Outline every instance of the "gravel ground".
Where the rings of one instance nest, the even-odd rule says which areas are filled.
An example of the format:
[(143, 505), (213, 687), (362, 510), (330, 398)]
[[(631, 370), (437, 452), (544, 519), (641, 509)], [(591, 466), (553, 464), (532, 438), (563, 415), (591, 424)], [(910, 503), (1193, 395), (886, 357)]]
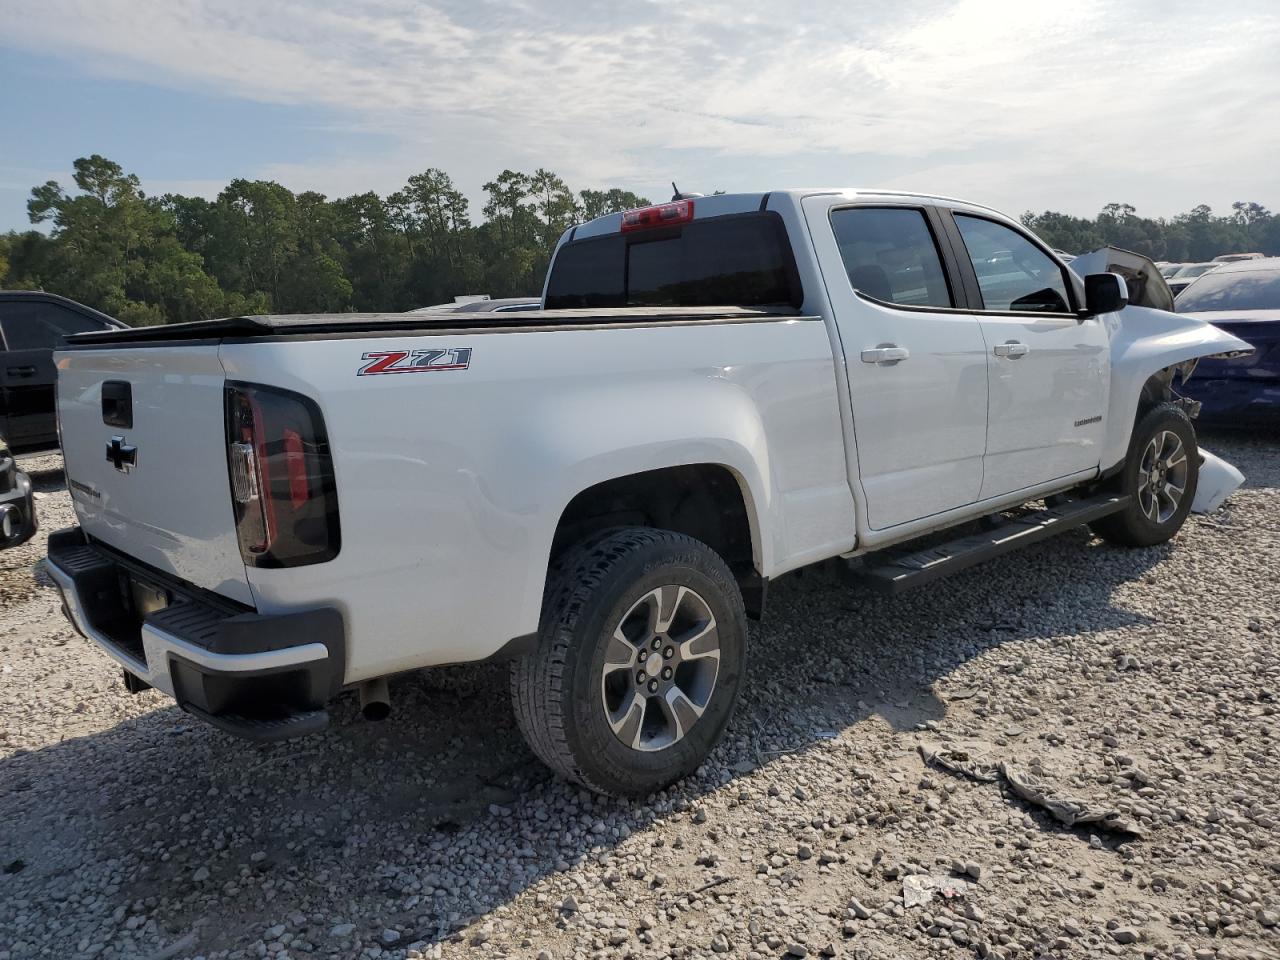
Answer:
[[(885, 599), (809, 573), (776, 584), (767, 622), (752, 631), (748, 688), (726, 740), (696, 777), (646, 802), (603, 801), (549, 777), (520, 741), (509, 710), (504, 669), (491, 666), (423, 672), (393, 683), (394, 716), (378, 725), (361, 722), (349, 697), (324, 736), (269, 746), (246, 744), (192, 721), (156, 692), (128, 696), (110, 662), (68, 628), (39, 564), (45, 535), (0, 560), (0, 957), (474, 957), (843, 956), (856, 958), (1098, 956), (1257, 958), (1280, 956), (1280, 659), (1280, 436), (1218, 435), (1205, 444), (1244, 469), (1251, 482), (1214, 516), (1194, 519), (1172, 546), (1123, 552), (1076, 532), (899, 599)], [(1144, 836), (1064, 825), (1004, 787), (924, 765), (920, 745), (1017, 764), (1053, 787), (1136, 820)], [(56, 456), (34, 459), (44, 532), (71, 522)], [(904, 888), (961, 876), (922, 906), (904, 906)]]

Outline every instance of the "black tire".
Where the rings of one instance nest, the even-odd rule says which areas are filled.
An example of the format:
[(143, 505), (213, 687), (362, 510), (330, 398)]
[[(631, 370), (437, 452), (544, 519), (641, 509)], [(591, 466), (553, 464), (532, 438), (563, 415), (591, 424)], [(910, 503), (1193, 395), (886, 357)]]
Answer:
[[(1177, 534), (1189, 513), (1197, 489), (1199, 462), (1198, 446), (1192, 422), (1182, 408), (1172, 403), (1165, 403), (1153, 408), (1140, 417), (1134, 429), (1126, 460), (1113, 488), (1130, 496), (1130, 501), (1124, 510), (1096, 521), (1090, 525), (1094, 533), (1111, 543), (1128, 547), (1146, 547), (1166, 542)], [(1144, 458), (1155, 441), (1166, 433), (1176, 435), (1182, 445), (1181, 452), (1186, 458), (1186, 471), (1176, 508), (1164, 516), (1163, 512), (1170, 506), (1169, 501), (1153, 500), (1143, 487), (1151, 481)], [(1157, 516), (1148, 515), (1153, 502)]]
[[(648, 528), (621, 528), (592, 537), (566, 551), (550, 574), (536, 651), (513, 663), (512, 694), (517, 723), (535, 754), (555, 772), (594, 791), (617, 796), (645, 796), (693, 773), (720, 739), (735, 707), (743, 677), (747, 621), (738, 585), (724, 561), (706, 545), (683, 534)], [(656, 653), (634, 670), (617, 668), (619, 648), (613, 640), (615, 630), (638, 632), (632, 644), (648, 658), (649, 642), (660, 637), (636, 624), (648, 623), (645, 603), (659, 609), (664, 601), (648, 599), (665, 586), (676, 590), (668, 643), (680, 648), (680, 629), (693, 636), (713, 618), (720, 653), (716, 667), (708, 666), (707, 651), (688, 648), (691, 677), (706, 690), (700, 716), (688, 723), (671, 725), (683, 732), (666, 747), (655, 733), (644, 750), (627, 744), (619, 737), (632, 735), (632, 724), (616, 734), (608, 715), (611, 692), (619, 681), (629, 684), (645, 670), (665, 670)], [(670, 722), (666, 696), (655, 694), (641, 706), (633, 743), (641, 744), (641, 733)], [(686, 606), (704, 617), (682, 620)], [(629, 688), (621, 696), (636, 698), (637, 691)], [(680, 705), (685, 720), (690, 720), (686, 705)], [(640, 699), (647, 697), (647, 687), (639, 688)], [(606, 670), (607, 652), (614, 663)], [(704, 677), (713, 671), (709, 687)]]

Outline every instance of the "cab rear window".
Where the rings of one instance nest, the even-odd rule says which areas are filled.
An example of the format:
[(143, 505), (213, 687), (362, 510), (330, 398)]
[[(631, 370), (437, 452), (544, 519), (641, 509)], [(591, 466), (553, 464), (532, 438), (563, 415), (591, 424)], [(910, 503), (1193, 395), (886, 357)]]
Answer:
[(773, 213), (754, 213), (696, 220), (681, 226), (574, 241), (562, 246), (553, 263), (546, 292), (546, 309), (642, 306), (732, 306), (737, 307), (800, 306), (803, 299), (793, 254), (780, 217)]

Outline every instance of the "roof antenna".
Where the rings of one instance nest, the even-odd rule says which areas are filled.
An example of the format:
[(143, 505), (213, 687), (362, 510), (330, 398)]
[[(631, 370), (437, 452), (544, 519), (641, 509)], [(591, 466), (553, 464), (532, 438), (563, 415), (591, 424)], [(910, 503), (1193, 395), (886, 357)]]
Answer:
[(705, 194), (691, 192), (687, 193), (682, 193), (678, 188), (675, 182), (671, 183), (673, 190), (672, 202), (703, 197)]

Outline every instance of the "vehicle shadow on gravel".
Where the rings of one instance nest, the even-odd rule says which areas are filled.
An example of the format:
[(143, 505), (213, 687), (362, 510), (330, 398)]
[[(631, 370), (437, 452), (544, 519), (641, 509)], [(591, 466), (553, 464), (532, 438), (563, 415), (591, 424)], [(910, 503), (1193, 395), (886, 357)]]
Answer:
[[(436, 943), (546, 877), (606, 852), (624, 839), (761, 767), (767, 781), (772, 758), (799, 752), (877, 717), (896, 731), (910, 730), (945, 717), (948, 700), (974, 694), (956, 688), (950, 675), (969, 659), (1008, 642), (1036, 638), (1055, 644), (1088, 646), (1100, 632), (1151, 623), (1113, 600), (1117, 587), (1148, 575), (1173, 546), (1137, 551), (1113, 550), (1078, 531), (897, 599), (881, 597), (812, 572), (787, 578), (772, 587), (768, 620), (752, 629), (744, 697), (724, 742), (696, 776), (644, 801), (603, 800), (555, 779), (534, 759), (515, 729), (503, 665), (440, 669), (400, 678), (392, 684), (393, 717), (378, 725), (361, 721), (350, 696), (337, 703), (330, 730), (311, 739), (268, 745), (246, 744), (190, 719), (153, 691), (139, 695), (155, 709), (115, 727), (0, 760), (1, 901), (43, 896), (51, 886), (93, 890), (103, 895), (84, 909), (113, 942), (143, 953), (195, 931), (196, 952), (250, 947), (277, 922), (322, 952), (353, 954), (356, 942)], [(141, 900), (152, 923), (123, 934), (121, 918)], [(686, 891), (656, 889), (654, 902)]]

